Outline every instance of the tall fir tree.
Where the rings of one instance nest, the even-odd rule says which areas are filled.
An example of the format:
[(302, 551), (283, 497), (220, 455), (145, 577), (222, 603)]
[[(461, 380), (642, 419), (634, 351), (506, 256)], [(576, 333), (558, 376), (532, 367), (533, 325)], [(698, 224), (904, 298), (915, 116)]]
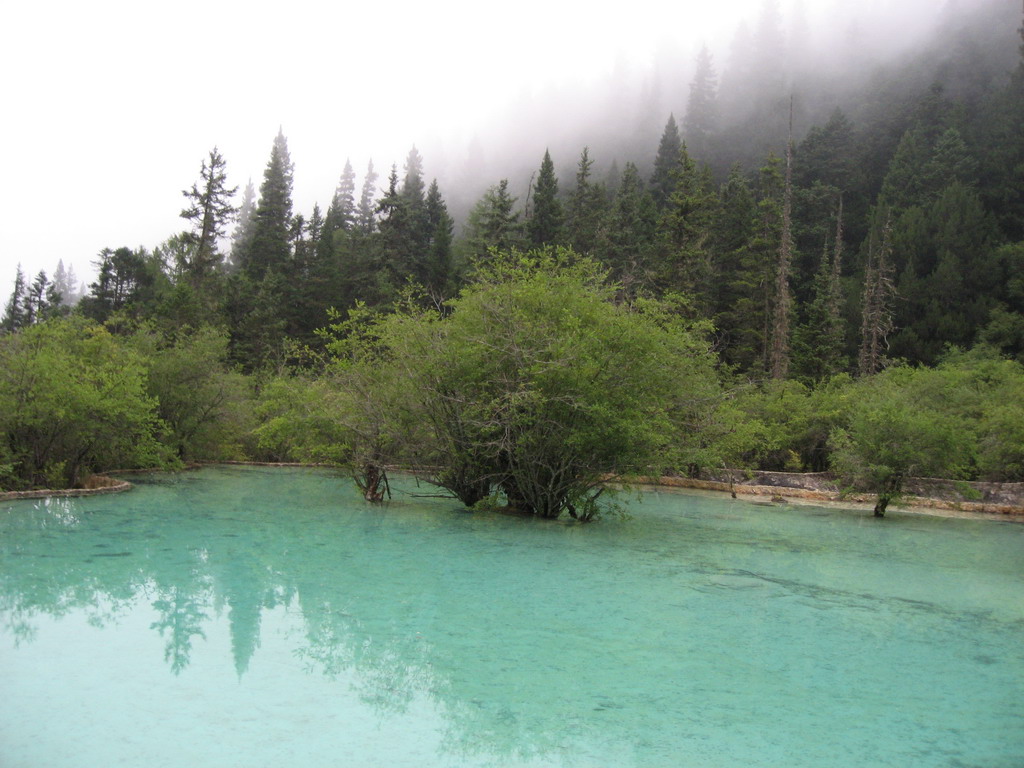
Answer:
[(649, 191), (656, 206), (661, 209), (666, 206), (675, 188), (675, 171), (677, 167), (682, 141), (674, 115), (670, 114), (660, 140), (654, 163), (654, 168), (649, 187)]
[(858, 370), (861, 376), (870, 376), (880, 371), (885, 364), (888, 347), (888, 337), (894, 328), (894, 303), (896, 295), (892, 258), (892, 213), (880, 206), (876, 209), (868, 242), (862, 302), (861, 342), (858, 356)]
[(586, 246), (593, 242), (593, 236), (587, 231), (593, 228), (588, 220), (588, 206), (591, 196), (593, 160), (589, 157), (589, 147), (583, 147), (577, 166), (575, 184), (569, 198), (567, 217), (567, 241), (574, 248), (581, 252), (586, 252)]
[(255, 189), (250, 178), (245, 188), (236, 216), (236, 223), (233, 231), (229, 267), (234, 268), (239, 267), (245, 251), (251, 241), (254, 225), (254, 217), (256, 206), (256, 200)]
[(574, 187), (569, 199), (569, 205), (567, 227), (567, 243), (580, 253), (594, 255), (608, 246), (608, 235), (603, 231), (608, 210), (607, 192), (602, 184), (592, 180), (593, 161), (590, 157), (588, 147), (583, 148), (578, 164)]
[(714, 316), (715, 325), (718, 332), (720, 352), (726, 363), (747, 371), (756, 369), (761, 354), (766, 270), (764, 258), (755, 245), (755, 238), (760, 223), (755, 196), (740, 166), (734, 165), (719, 192), (718, 214), (714, 224), (714, 248), (719, 262), (720, 284)]
[(73, 306), (76, 302), (78, 297), (77, 292), (77, 281), (73, 267), (65, 267), (62, 259), (59, 260), (53, 276), (53, 287), (55, 292), (61, 296), (61, 303), (65, 306)]
[(376, 230), (376, 220), (377, 196), (376, 183), (379, 177), (374, 168), (372, 158), (368, 163), (367, 169), (363, 182), (356, 214), (356, 227), (361, 235), (368, 236)]
[(710, 161), (712, 142), (718, 126), (717, 91), (717, 77), (714, 69), (712, 57), (706, 45), (703, 45), (697, 57), (695, 75), (691, 82), (684, 125), (684, 138), (693, 155), (706, 163)]
[(709, 315), (714, 302), (715, 283), (717, 279), (712, 248), (712, 226), (718, 202), (710, 174), (706, 168), (699, 168), (684, 143), (680, 149), (676, 167), (673, 174), (674, 188), (662, 215), (660, 226), (662, 241), (658, 267), (660, 287), (664, 290), (682, 291), (692, 298), (695, 310), (703, 316)]
[(321, 260), (328, 260), (334, 251), (336, 233), (349, 233), (356, 224), (355, 177), (350, 161), (346, 160), (344, 168), (324, 219), (322, 232), (318, 244), (317, 254)]
[(744, 315), (746, 326), (743, 331), (748, 352), (756, 351), (758, 360), (746, 359), (743, 367), (752, 372), (770, 372), (769, 363), (775, 290), (778, 277), (778, 265), (783, 217), (784, 173), (781, 160), (771, 152), (764, 166), (760, 168), (757, 201), (756, 227), (744, 260), (743, 268), (752, 289)]
[(656, 246), (657, 224), (657, 214), (654, 203), (644, 184), (637, 166), (627, 161), (610, 215), (611, 223), (607, 250), (606, 263), (611, 269), (613, 278), (622, 285), (624, 297), (628, 299), (651, 289), (656, 281), (652, 262)]
[(544, 156), (532, 192), (532, 208), (526, 224), (526, 232), (528, 243), (535, 247), (557, 244), (561, 238), (563, 219), (562, 207), (558, 197), (558, 183), (549, 151), (545, 150)]
[(817, 383), (845, 370), (848, 364), (845, 355), (846, 325), (842, 314), (843, 302), (841, 279), (843, 247), (843, 203), (840, 195), (836, 217), (834, 240), (830, 253), (829, 242), (826, 238), (818, 270), (813, 280), (812, 299), (807, 307), (805, 320), (797, 329), (794, 335), (794, 370), (799, 377), (811, 383)]
[(393, 163), (388, 178), (388, 186), (382, 198), (378, 201), (376, 211), (378, 218), (379, 267), (385, 270), (390, 282), (394, 286), (400, 285), (409, 274), (409, 254), (407, 248), (409, 209), (409, 202), (401, 193), (397, 167)]
[(0, 330), (10, 333), (18, 330), (27, 324), (25, 314), (25, 298), (27, 287), (24, 275), (20, 263), (17, 267), (13, 289), (5, 307), (4, 313), (0, 321)]
[(521, 227), (518, 214), (514, 209), (517, 198), (510, 194), (508, 179), (501, 179), (499, 183), (489, 188), (471, 210), (467, 220), (467, 230), (466, 245), (471, 259), (488, 259), (491, 250), (507, 251), (522, 244)]
[(429, 226), (430, 238), (427, 263), (423, 283), (428, 294), (438, 307), (454, 295), (457, 285), (452, 252), (454, 225), (435, 178), (428, 188), (425, 204)]
[(426, 283), (429, 257), (428, 253), (431, 235), (425, 200), (425, 182), (423, 174), (423, 158), (414, 145), (408, 154), (404, 168), (405, 173), (401, 187), (401, 198), (404, 204), (404, 214), (400, 236), (400, 262), (404, 265), (401, 269), (403, 279), (410, 276), (421, 285)]
[(222, 258), (218, 248), (218, 241), (226, 235), (226, 227), (236, 213), (236, 208), (231, 204), (231, 199), (237, 191), (237, 187), (231, 188), (227, 187), (226, 163), (216, 146), (202, 162), (199, 181), (189, 189), (182, 192), (188, 203), (179, 215), (192, 224), (191, 237), (194, 250), (191, 258), (186, 266), (186, 274), (191, 283), (197, 288), (221, 267)]
[(292, 219), (292, 193), (294, 170), (284, 133), (280, 130), (274, 141), (260, 190), (260, 197), (254, 213), (254, 224), (252, 238), (244, 252), (243, 265), (250, 278), (259, 280), (269, 273), (288, 275), (292, 253), (291, 237)]

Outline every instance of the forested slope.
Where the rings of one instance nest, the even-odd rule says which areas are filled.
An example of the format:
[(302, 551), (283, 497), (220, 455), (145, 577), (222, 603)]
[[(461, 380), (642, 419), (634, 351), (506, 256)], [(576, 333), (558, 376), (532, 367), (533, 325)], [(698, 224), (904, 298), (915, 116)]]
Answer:
[[(186, 228), (152, 248), (111, 247), (98, 254), (96, 279), (72, 309), (66, 276), (20, 275), (3, 315), (0, 351), (8, 365), (0, 389), (6, 444), (0, 448), (6, 486), (78, 481), (82, 467), (225, 456), (346, 459), (344, 436), (294, 427), (314, 412), (315, 389), (337, 387), (338, 334), (363, 333), (400, 306), (449, 320), (459, 294), (512, 253), (562, 248), (547, 268), (556, 270), (580, 259), (607, 275), (607, 300), (624, 309), (661, 301), (713, 355), (716, 397), (708, 400), (704, 437), (684, 465), (694, 471), (707, 462), (794, 469), (853, 468), (872, 448), (857, 442), (877, 422), (903, 422), (927, 458), (906, 459), (897, 474), (928, 471), (960, 477), (1024, 478), (1012, 441), (1023, 434), (1019, 362), (1024, 361), (1024, 67), (1018, 47), (1020, 10), (1002, 1), (946, 13), (929, 40), (882, 63), (822, 60), (769, 5), (721, 72), (705, 48), (696, 59), (683, 111), (660, 115), (660, 139), (641, 147), (647, 126), (614, 138), (592, 128), (603, 156), (579, 146), (574, 173), (558, 176), (552, 152), (545, 151), (528, 177), (496, 178), (458, 223), (416, 148), (381, 176), (371, 163), (360, 179), (348, 163), (324, 206), (298, 213), (292, 203), (295, 169), (284, 134), (275, 137), (259, 190), (232, 187), (225, 158), (211, 149), (181, 211)], [(25, 397), (58, 368), (24, 356), (83, 354), (88, 347), (103, 351), (95, 360), (149, 381), (145, 393), (126, 381), (118, 391), (148, 413), (135, 425), (154, 441), (133, 440), (110, 455), (47, 435), (45, 413), (29, 424)], [(188, 391), (210, 397), (196, 414)], [(885, 414), (861, 413), (867, 395)], [(364, 325), (359, 330), (343, 317), (354, 309)], [(80, 419), (108, 418), (83, 406)]]

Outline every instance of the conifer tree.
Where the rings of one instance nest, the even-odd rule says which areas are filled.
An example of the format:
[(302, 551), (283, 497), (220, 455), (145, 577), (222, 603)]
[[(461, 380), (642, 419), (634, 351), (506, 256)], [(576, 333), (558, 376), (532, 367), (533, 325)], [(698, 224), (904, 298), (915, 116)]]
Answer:
[(844, 370), (847, 366), (844, 353), (845, 341), (845, 325), (842, 313), (841, 265), (843, 249), (843, 204), (840, 196), (837, 213), (833, 247), (830, 254), (827, 238), (823, 249), (819, 268), (813, 280), (812, 299), (807, 309), (805, 322), (797, 329), (794, 345), (795, 349), (794, 366), (801, 377), (812, 382), (818, 382)]
[(126, 247), (116, 249), (104, 248), (99, 254), (98, 262), (93, 262), (97, 268), (97, 280), (89, 286), (91, 291), (79, 303), (81, 311), (87, 316), (99, 322), (105, 322), (113, 312), (123, 310), (137, 316), (154, 303), (159, 280), (165, 278), (160, 271), (160, 266), (145, 249), (132, 250)]
[(409, 212), (408, 201), (401, 193), (396, 165), (393, 164), (388, 177), (388, 188), (377, 204), (376, 211), (379, 218), (378, 229), (381, 254), (379, 266), (386, 268), (393, 285), (401, 284), (409, 274), (408, 266), (407, 235)]
[(422, 157), (414, 145), (408, 154), (404, 168), (405, 172), (401, 190), (402, 195), (412, 208), (423, 204), (425, 187), (423, 176), (423, 164)]
[(608, 208), (607, 193), (602, 184), (591, 181), (593, 161), (590, 157), (588, 147), (583, 148), (578, 165), (574, 188), (569, 200), (569, 206), (567, 228), (569, 245), (579, 253), (594, 254), (599, 248), (607, 246), (607, 237), (603, 231), (604, 223)]
[(740, 328), (743, 367), (749, 371), (769, 372), (769, 352), (772, 334), (773, 301), (778, 273), (777, 269), (781, 239), (784, 179), (780, 158), (770, 153), (767, 162), (760, 168), (754, 231), (743, 256), (741, 269), (746, 285), (742, 302), (742, 322)]
[(437, 305), (454, 295), (456, 283), (452, 258), (452, 248), (454, 225), (435, 178), (428, 189), (425, 204), (431, 237), (429, 245), (427, 265), (424, 276), (424, 287)]
[(260, 189), (260, 198), (255, 210), (252, 238), (244, 252), (243, 265), (250, 277), (258, 281), (269, 272), (284, 275), (288, 272), (292, 254), (291, 240), (293, 168), (285, 136), (281, 130), (275, 139)]
[(357, 214), (355, 200), (355, 175), (350, 162), (347, 159), (338, 184), (324, 218), (323, 226), (317, 249), (318, 256), (321, 261), (327, 261), (334, 251), (335, 237), (338, 232), (350, 232), (355, 225)]
[(688, 147), (695, 157), (708, 161), (711, 147), (711, 142), (717, 129), (718, 120), (717, 109), (717, 94), (716, 75), (711, 54), (705, 44), (698, 54), (694, 79), (691, 83), (684, 126), (684, 137)]
[(186, 266), (186, 274), (194, 286), (198, 286), (220, 267), (221, 259), (217, 244), (219, 239), (225, 236), (227, 225), (236, 213), (236, 209), (230, 202), (238, 187), (227, 188), (226, 163), (215, 146), (202, 162), (199, 181), (189, 189), (182, 192), (188, 203), (179, 215), (192, 223), (191, 238), (194, 250), (191, 258)]
[(809, 187), (816, 182), (850, 194), (858, 185), (855, 152), (855, 139), (853, 125), (842, 110), (837, 107), (832, 113), (825, 125), (812, 127), (800, 143), (794, 158), (794, 181), (798, 186)]
[(752, 370), (759, 359), (763, 281), (763, 273), (757, 268), (756, 253), (752, 248), (757, 220), (757, 204), (748, 182), (739, 165), (734, 165), (719, 191), (718, 214), (713, 225), (713, 246), (717, 256), (720, 283), (713, 317), (718, 334), (720, 352), (725, 361), (744, 370)]
[(410, 275), (422, 285), (426, 279), (428, 252), (431, 234), (425, 202), (425, 187), (422, 157), (414, 145), (408, 154), (405, 166), (405, 174), (401, 189), (401, 198), (404, 204), (404, 215), (402, 219), (398, 247), (401, 252), (399, 260), (404, 266), (400, 269), (404, 277)]
[(680, 150), (682, 143), (678, 127), (673, 115), (670, 114), (661, 138), (655, 159), (654, 169), (649, 188), (654, 203), (660, 209), (665, 207), (675, 187), (675, 170), (679, 161)]
[(896, 294), (891, 256), (891, 232), (892, 228), (891, 211), (881, 208), (876, 209), (867, 249), (867, 255), (862, 302), (861, 344), (858, 356), (858, 370), (861, 376), (870, 376), (881, 370), (885, 361), (885, 353), (888, 348), (888, 336), (893, 330), (893, 304)]
[(675, 185), (661, 218), (660, 229), (663, 239), (658, 267), (660, 287), (664, 290), (684, 291), (693, 298), (697, 311), (705, 316), (709, 315), (714, 301), (714, 286), (718, 277), (715, 273), (711, 231), (717, 205), (717, 198), (709, 170), (699, 168), (683, 143), (680, 149), (676, 167), (673, 174)]
[(653, 200), (646, 190), (638, 169), (632, 162), (627, 161), (612, 209), (606, 264), (611, 268), (613, 278), (621, 284), (626, 297), (633, 297), (639, 292), (650, 288), (654, 282), (652, 259), (655, 248), (657, 228), (657, 216)]
[(508, 179), (502, 179), (499, 183), (488, 189), (470, 212), (467, 222), (467, 244), (472, 258), (486, 259), (492, 249), (507, 251), (521, 244), (521, 230), (518, 214), (513, 211), (517, 199), (508, 192)]
[(250, 178), (243, 193), (242, 200), (237, 212), (235, 227), (232, 236), (230, 267), (236, 267), (240, 266), (243, 255), (251, 240), (254, 224), (254, 217), (256, 205), (255, 189)]
[(72, 267), (65, 268), (63, 260), (59, 260), (53, 276), (53, 289), (61, 298), (61, 304), (69, 306), (75, 304), (77, 287), (74, 271)]
[(373, 233), (376, 228), (376, 184), (378, 177), (371, 158), (368, 164), (361, 191), (360, 198), (356, 214), (356, 228), (362, 235), (367, 236)]
[(574, 187), (569, 200), (567, 225), (568, 233), (568, 242), (575, 249), (579, 249), (579, 243), (588, 239), (586, 232), (588, 225), (587, 207), (591, 196), (591, 176), (593, 161), (589, 156), (589, 147), (584, 147), (578, 161)]
[(562, 227), (562, 210), (558, 195), (558, 184), (549, 150), (545, 151), (537, 178), (533, 188), (533, 204), (530, 216), (526, 223), (526, 233), (529, 244), (535, 247), (557, 244), (560, 240)]
[(20, 263), (17, 268), (13, 290), (5, 307), (4, 314), (0, 322), (0, 330), (10, 333), (18, 330), (26, 324), (25, 311), (25, 297), (27, 288), (24, 275)]

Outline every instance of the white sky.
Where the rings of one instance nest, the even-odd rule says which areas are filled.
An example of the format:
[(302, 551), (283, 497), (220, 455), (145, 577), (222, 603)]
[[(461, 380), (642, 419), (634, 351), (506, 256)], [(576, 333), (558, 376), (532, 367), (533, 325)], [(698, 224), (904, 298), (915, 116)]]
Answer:
[[(462, 157), (473, 133), (515, 95), (555, 83), (582, 83), (606, 76), (620, 59), (643, 68), (668, 42), (689, 58), (700, 41), (730, 37), (740, 19), (755, 19), (763, 0), (634, 0), (606, 5), (589, 0), (521, 0), (512, 4), (467, 0), (364, 0), (360, 2), (192, 0), (152, 3), (135, 0), (16, 0), (0, 14), (0, 140), (6, 149), (0, 193), (0, 310), (6, 301), (19, 261), (29, 279), (42, 268), (51, 276), (59, 258), (88, 281), (96, 253), (103, 247), (153, 247), (183, 227), (181, 191), (197, 180), (201, 161), (215, 144), (226, 159), (229, 183), (243, 188), (248, 178), (258, 187), (278, 126), (284, 127), (295, 166), (295, 212), (308, 214), (315, 201), (325, 209), (347, 157), (360, 180), (371, 156), (384, 184), (390, 163), (401, 163), (413, 143), (450, 146), (449, 156)], [(826, 0), (803, 0), (810, 12)], [(425, 159), (427, 177), (434, 175), (429, 154)]]

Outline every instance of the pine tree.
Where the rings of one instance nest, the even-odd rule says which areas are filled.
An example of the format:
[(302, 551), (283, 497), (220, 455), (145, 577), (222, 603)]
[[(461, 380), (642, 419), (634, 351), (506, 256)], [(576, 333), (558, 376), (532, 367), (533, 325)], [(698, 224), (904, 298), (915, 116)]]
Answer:
[(471, 258), (486, 259), (492, 249), (507, 251), (521, 244), (521, 227), (514, 209), (517, 199), (508, 192), (508, 179), (502, 179), (499, 183), (488, 189), (470, 212), (467, 222), (467, 244)]
[(711, 148), (711, 143), (717, 129), (718, 122), (717, 105), (717, 80), (711, 54), (705, 44), (697, 56), (695, 77), (691, 83), (684, 126), (685, 141), (695, 157), (708, 161)]
[(243, 194), (242, 200), (237, 212), (236, 223), (232, 236), (230, 267), (235, 268), (240, 266), (243, 254), (251, 241), (254, 225), (254, 217), (256, 205), (255, 192), (251, 179), (249, 179)]
[(226, 163), (215, 146), (202, 162), (199, 181), (191, 189), (181, 192), (189, 203), (179, 215), (192, 223), (191, 236), (194, 248), (193, 256), (186, 268), (187, 275), (194, 286), (198, 286), (220, 267), (221, 259), (217, 245), (219, 239), (225, 236), (227, 225), (237, 211), (231, 204), (231, 199), (238, 189), (226, 186)]
[(744, 357), (743, 364), (747, 370), (769, 372), (769, 353), (772, 336), (772, 319), (778, 272), (783, 212), (784, 178), (780, 158), (770, 153), (767, 160), (760, 170), (755, 231), (744, 256), (742, 269), (746, 276), (750, 290), (744, 298), (742, 343), (749, 357)]
[(893, 330), (893, 304), (896, 294), (891, 256), (891, 234), (892, 228), (891, 211), (879, 207), (875, 213), (873, 224), (867, 247), (867, 256), (862, 303), (861, 343), (858, 358), (858, 370), (861, 376), (870, 376), (881, 370), (885, 361), (885, 353), (888, 348), (888, 336)]
[(947, 187), (957, 182), (967, 187), (973, 187), (977, 179), (978, 167), (959, 131), (951, 127), (938, 137), (931, 152), (931, 156), (921, 171), (921, 185), (924, 198), (930, 200), (937, 199)]
[(30, 325), (43, 321), (48, 315), (54, 298), (59, 299), (54, 293), (45, 271), (41, 269), (27, 290), (24, 297), (24, 325)]
[(670, 114), (659, 144), (654, 164), (654, 169), (649, 188), (654, 203), (660, 209), (666, 206), (675, 186), (675, 172), (679, 159), (680, 150), (682, 143), (678, 127), (673, 115)]
[(606, 262), (612, 271), (612, 276), (622, 285), (625, 296), (629, 298), (652, 287), (654, 282), (652, 261), (657, 231), (657, 216), (653, 200), (646, 190), (636, 165), (627, 161), (611, 213), (611, 222)]
[(680, 149), (676, 167), (673, 174), (674, 188), (664, 210), (660, 224), (662, 243), (658, 267), (660, 287), (664, 290), (684, 291), (694, 300), (696, 311), (706, 317), (714, 303), (714, 286), (718, 279), (715, 270), (712, 248), (712, 227), (718, 202), (709, 170), (699, 168), (683, 143)]
[(558, 195), (558, 184), (549, 150), (545, 151), (537, 178), (533, 188), (533, 204), (530, 216), (526, 223), (526, 232), (529, 244), (535, 247), (541, 247), (545, 245), (554, 245), (560, 241), (562, 226), (562, 210)]
[(55, 270), (52, 283), (54, 292), (60, 295), (60, 303), (65, 306), (70, 306), (74, 304), (76, 299), (76, 290), (77, 288), (73, 268), (65, 268), (63, 260), (59, 260)]
[(578, 163), (575, 184), (569, 200), (567, 228), (568, 232), (568, 243), (574, 248), (582, 252), (587, 251), (580, 244), (594, 239), (587, 231), (589, 227), (587, 206), (591, 196), (591, 184), (590, 179), (593, 163), (589, 156), (589, 148), (584, 146)]
[(429, 295), (438, 306), (454, 294), (456, 285), (452, 255), (454, 223), (448, 211), (435, 178), (428, 189), (426, 200), (426, 208), (431, 236), (429, 246), (427, 266), (425, 273), (424, 286)]
[(932, 202), (905, 210), (892, 224), (892, 258), (894, 274), (899, 275), (899, 301), (893, 322), (898, 330), (891, 337), (892, 354), (915, 362), (934, 364), (948, 345), (968, 347), (974, 343), (977, 332), (999, 300), (1007, 296), (1007, 282), (1001, 274), (995, 245), (998, 235), (977, 191), (955, 180)]
[(422, 205), (424, 201), (425, 184), (423, 177), (423, 164), (422, 157), (414, 145), (408, 154), (404, 168), (405, 172), (401, 190), (402, 195), (411, 208)]
[(740, 165), (734, 165), (719, 192), (718, 214), (713, 226), (713, 246), (717, 255), (720, 285), (713, 317), (719, 336), (718, 344), (723, 358), (726, 362), (745, 370), (755, 369), (761, 347), (763, 272), (758, 266), (752, 244), (758, 219), (756, 201)]
[(603, 185), (590, 181), (593, 162), (590, 158), (588, 148), (584, 147), (578, 164), (574, 188), (569, 200), (567, 228), (567, 240), (570, 246), (580, 253), (594, 255), (601, 248), (607, 248), (607, 236), (603, 231), (608, 209), (607, 193)]
[(355, 175), (350, 162), (347, 159), (344, 168), (324, 219), (321, 235), (319, 239), (317, 252), (320, 259), (324, 261), (330, 258), (334, 250), (336, 234), (340, 232), (348, 233), (352, 230), (356, 223), (357, 214), (355, 200)]
[(376, 184), (378, 177), (371, 158), (368, 164), (362, 187), (356, 215), (356, 228), (364, 236), (372, 234), (376, 228)]
[(409, 275), (406, 248), (406, 236), (408, 213), (408, 202), (400, 192), (397, 166), (393, 164), (388, 179), (388, 187), (383, 197), (378, 201), (376, 211), (379, 221), (378, 226), (381, 255), (379, 266), (386, 269), (392, 285), (399, 285)]
[(808, 187), (815, 183), (828, 186), (848, 194), (859, 187), (858, 174), (855, 163), (855, 139), (853, 126), (843, 111), (837, 106), (824, 126), (813, 126), (800, 143), (794, 157), (794, 179), (797, 186)]
[(405, 174), (401, 189), (401, 198), (404, 204), (404, 214), (399, 235), (400, 262), (404, 265), (401, 269), (403, 279), (411, 275), (420, 285), (424, 284), (427, 278), (427, 270), (428, 252), (431, 235), (425, 201), (425, 187), (422, 157), (414, 145), (408, 154), (405, 165)]
[(98, 260), (94, 263), (97, 269), (97, 280), (89, 286), (89, 294), (83, 297), (79, 303), (80, 310), (87, 316), (99, 322), (106, 322), (112, 313), (122, 310), (138, 316), (155, 302), (158, 280), (164, 277), (153, 257), (143, 248), (135, 250), (125, 247), (114, 250), (105, 247), (99, 254)]
[(285, 136), (280, 130), (275, 140), (260, 189), (260, 198), (255, 210), (252, 239), (244, 252), (243, 265), (249, 276), (255, 280), (261, 280), (267, 273), (288, 274), (292, 253), (291, 245), (293, 168)]
[(828, 239), (825, 242), (819, 268), (813, 280), (812, 299), (806, 311), (806, 320), (795, 332), (795, 353), (794, 366), (801, 377), (814, 384), (844, 370), (847, 362), (844, 354), (845, 340), (845, 324), (842, 314), (842, 297), (841, 279), (843, 244), (843, 204), (840, 196), (837, 213), (833, 247), (830, 255)]
[(17, 268), (14, 286), (5, 308), (4, 314), (0, 322), (0, 330), (10, 333), (18, 330), (27, 324), (25, 316), (25, 299), (27, 288), (23, 272), (20, 263)]

